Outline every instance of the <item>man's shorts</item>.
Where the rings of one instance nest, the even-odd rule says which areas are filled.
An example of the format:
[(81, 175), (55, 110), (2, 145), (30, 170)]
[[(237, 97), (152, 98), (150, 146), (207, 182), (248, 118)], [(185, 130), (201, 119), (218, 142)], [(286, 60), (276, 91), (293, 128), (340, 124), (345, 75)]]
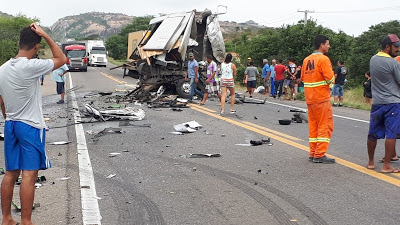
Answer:
[(286, 87), (293, 88), (294, 86), (294, 81), (292, 80), (285, 79), (283, 84), (284, 88), (288, 88)]
[(256, 80), (251, 80), (253, 81), (247, 81), (247, 87), (254, 88), (256, 88)]
[(400, 103), (391, 103), (393, 104), (388, 104), (372, 105), (371, 109), (369, 129), (368, 138), (370, 140), (384, 139), (385, 137), (388, 139), (400, 139)]
[(210, 83), (206, 85), (205, 90), (207, 92), (211, 94), (212, 93), (218, 93), (218, 88), (216, 82), (212, 82), (214, 83)]
[(57, 84), (57, 94), (61, 94), (65, 92), (65, 82), (56, 82)]
[(51, 163), (47, 157), (45, 150), (45, 130), (35, 128), (25, 123), (18, 121), (6, 121), (4, 129), (4, 144), (5, 166), (7, 171), (18, 170), (43, 170), (51, 167)]
[(343, 97), (344, 94), (343, 93), (344, 85), (334, 84), (333, 89), (333, 96), (336, 96)]
[(269, 87), (271, 84), (270, 83), (270, 79), (268, 79), (264, 78), (263, 81), (263, 83), (265, 87)]

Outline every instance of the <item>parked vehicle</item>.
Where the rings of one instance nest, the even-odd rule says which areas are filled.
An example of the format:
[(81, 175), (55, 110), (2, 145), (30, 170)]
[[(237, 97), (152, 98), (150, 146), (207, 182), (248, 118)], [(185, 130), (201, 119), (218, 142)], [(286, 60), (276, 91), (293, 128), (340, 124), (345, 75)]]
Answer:
[[(225, 54), (225, 47), (217, 16), (208, 10), (201, 12), (195, 10), (182, 13), (176, 13), (152, 19), (150, 22), (150, 30), (136, 32), (129, 35), (128, 51), (130, 62), (121, 66), (124, 70), (124, 76), (127, 75), (139, 78), (140, 85), (147, 90), (152, 90), (157, 89), (162, 85), (173, 88), (180, 97), (188, 98), (189, 94), (189, 82), (184, 79), (187, 68), (188, 53), (193, 52), (196, 60), (206, 62), (206, 55), (212, 55), (217, 63), (223, 62)], [(206, 78), (203, 74), (204, 68), (200, 65), (199, 72), (200, 83), (196, 86), (201, 90), (204, 90)]]
[(86, 54), (86, 49), (85, 45), (81, 45), (73, 44), (74, 45), (69, 45), (65, 46), (64, 51), (67, 58), (67, 65), (70, 71), (74, 70), (87, 72), (87, 62), (88, 62)]
[(86, 45), (87, 49), (88, 65), (91, 66), (102, 66), (106, 67), (107, 65), (107, 51), (103, 41), (101, 40), (88, 40)]

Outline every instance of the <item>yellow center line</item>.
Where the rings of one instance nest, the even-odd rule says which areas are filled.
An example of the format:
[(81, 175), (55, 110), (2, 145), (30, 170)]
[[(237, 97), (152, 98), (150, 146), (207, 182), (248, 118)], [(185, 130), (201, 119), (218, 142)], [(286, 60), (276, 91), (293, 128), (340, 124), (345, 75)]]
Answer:
[(117, 82), (118, 83), (124, 84), (124, 85), (129, 87), (136, 88), (136, 85), (129, 84), (125, 81), (122, 81), (108, 74), (101, 72), (100, 72), (102, 75), (108, 78)]
[(216, 113), (216, 111), (209, 109), (205, 107), (203, 107), (199, 105), (193, 104), (192, 103), (188, 105), (191, 107), (196, 107), (203, 110), (213, 113)]
[(254, 124), (253, 123), (244, 121), (243, 123), (257, 128), (263, 130), (273, 133), (275, 133), (277, 135), (291, 139), (295, 141), (303, 141), (303, 140), (296, 137), (291, 136), (274, 130)]
[[(284, 137), (278, 136), (276, 130), (274, 133), (265, 131), (265, 129), (260, 129), (251, 125), (251, 126), (247, 124), (215, 114), (210, 112), (203, 109), (198, 106), (190, 105), (192, 109), (197, 111), (219, 119), (223, 120), (227, 122), (249, 130), (266, 136), (283, 143), (297, 148), (305, 151), (309, 152), (309, 147), (295, 142)], [(390, 176), (377, 172), (373, 170), (370, 170), (365, 167), (337, 157), (333, 156), (329, 154), (326, 154), (327, 156), (335, 159), (337, 163), (344, 166), (355, 170), (373, 177), (394, 185), (400, 187), (400, 180)]]

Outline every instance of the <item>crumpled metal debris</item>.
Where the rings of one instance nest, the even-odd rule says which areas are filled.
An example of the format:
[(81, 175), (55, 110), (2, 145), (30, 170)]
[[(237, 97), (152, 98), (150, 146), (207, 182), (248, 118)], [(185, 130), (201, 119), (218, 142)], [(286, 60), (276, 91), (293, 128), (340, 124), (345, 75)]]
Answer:
[(103, 130), (94, 135), (93, 140), (94, 141), (98, 141), (98, 138), (108, 133), (122, 133), (122, 129), (120, 128), (116, 128), (108, 127), (110, 128), (106, 128)]
[(198, 123), (199, 122), (194, 121), (190, 121), (185, 123), (174, 125), (174, 129), (178, 132), (187, 133), (191, 133), (195, 132), (201, 128), (203, 126)]
[(143, 119), (145, 116), (145, 111), (142, 109), (135, 108), (131, 107), (127, 107), (123, 109), (107, 110), (100, 111), (100, 112), (103, 117), (107, 117), (115, 119), (120, 119), (139, 120), (143, 120)]

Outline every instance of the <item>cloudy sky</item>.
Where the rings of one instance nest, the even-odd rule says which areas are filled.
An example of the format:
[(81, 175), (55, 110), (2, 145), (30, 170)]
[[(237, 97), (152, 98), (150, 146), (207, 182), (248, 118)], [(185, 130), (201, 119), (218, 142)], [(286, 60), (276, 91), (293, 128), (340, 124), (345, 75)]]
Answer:
[(184, 11), (189, 11), (193, 9), (202, 10), (206, 8), (216, 11), (218, 5), (223, 5), (227, 6), (227, 13), (220, 16), (220, 20), (226, 20), (240, 22), (252, 20), (262, 25), (273, 27), (277, 27), (287, 24), (293, 24), (304, 18), (304, 13), (298, 11), (308, 10), (314, 12), (308, 14), (310, 18), (314, 19), (319, 24), (337, 31), (341, 30), (350, 35), (358, 36), (372, 25), (393, 20), (400, 20), (400, 1), (396, 0), (340, 0), (332, 1), (310, 0), (288, 0), (284, 1), (252, 0), (245, 1), (229, 0), (202, 0), (198, 1), (166, 0), (149, 0), (145, 1), (133, 0), (89, 0), (85, 1), (79, 0), (50, 1), (46, 0), (35, 1), (29, 0), (9, 0), (1, 3), (0, 11), (14, 15), (21, 13), (31, 18), (39, 18), (44, 26), (50, 26), (62, 17), (95, 11), (102, 12), (122, 13), (133, 16), (154, 15), (159, 15), (159, 13), (168, 13)]

